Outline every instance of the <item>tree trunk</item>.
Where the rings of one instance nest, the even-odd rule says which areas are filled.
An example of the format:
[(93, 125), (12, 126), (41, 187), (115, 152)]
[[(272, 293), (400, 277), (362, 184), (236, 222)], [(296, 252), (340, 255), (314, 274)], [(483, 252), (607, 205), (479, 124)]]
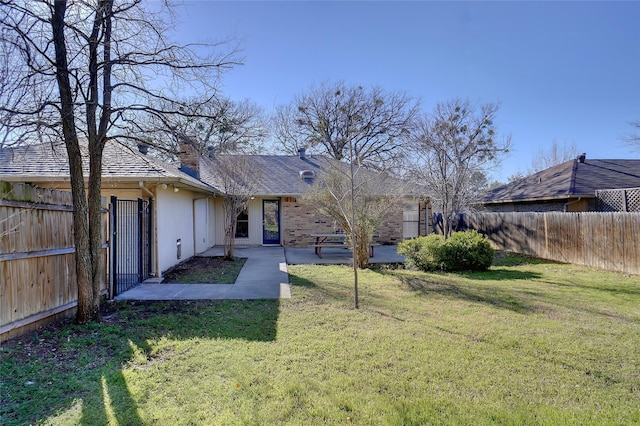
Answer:
[(92, 280), (93, 271), (90, 244), (87, 200), (85, 191), (81, 152), (76, 131), (74, 115), (74, 101), (72, 93), (68, 68), (67, 52), (64, 32), (66, 7), (66, 1), (55, 1), (51, 20), (56, 62), (56, 75), (60, 96), (60, 106), (62, 127), (69, 163), (70, 179), (74, 209), (73, 214), (76, 269), (78, 292), (78, 302), (76, 319), (77, 323), (86, 323), (93, 318), (93, 304), (94, 298)]
[(370, 253), (369, 249), (370, 247), (370, 235), (368, 231), (358, 230), (356, 237), (356, 247), (354, 252), (354, 256), (356, 256), (356, 261), (358, 268), (363, 269), (369, 267)]
[(102, 141), (94, 141), (90, 146), (90, 170), (88, 184), (89, 239), (91, 258), (91, 278), (92, 296), (89, 320), (97, 321), (101, 321), (100, 308), (100, 292), (104, 285), (104, 268), (102, 242), (102, 201), (101, 192), (102, 154), (103, 147)]
[(89, 238), (89, 225), (87, 213), (88, 209), (82, 170), (82, 160), (79, 148), (77, 144), (74, 146), (68, 143), (67, 148), (69, 159), (71, 182), (72, 196), (74, 208), (73, 215), (75, 252), (76, 274), (78, 294), (76, 323), (83, 324), (92, 320), (94, 316), (94, 310), (93, 305), (94, 301), (93, 286), (91, 285), (92, 267), (92, 263)]
[(225, 212), (224, 233), (223, 248), (224, 246), (224, 260), (233, 260), (234, 256), (235, 237), (235, 233), (237, 221), (237, 210), (236, 203), (232, 197), (225, 197), (223, 203)]
[(224, 260), (230, 261), (234, 259), (235, 234), (235, 226), (232, 224), (225, 226), (225, 232), (223, 244), (224, 248)]

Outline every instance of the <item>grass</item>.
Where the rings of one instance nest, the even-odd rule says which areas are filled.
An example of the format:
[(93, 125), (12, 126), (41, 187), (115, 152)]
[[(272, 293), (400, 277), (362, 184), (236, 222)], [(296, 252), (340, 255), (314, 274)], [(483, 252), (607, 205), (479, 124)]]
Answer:
[(0, 363), (0, 424), (356, 424), (406, 425), (424, 424), (640, 424), (640, 280), (636, 277), (507, 255), (487, 273), (430, 274), (401, 270), (382, 269), (361, 271), (361, 310), (352, 309), (352, 278), (348, 266), (290, 266), (293, 299), (278, 301), (225, 301), (166, 303), (117, 303), (104, 323), (83, 327), (68, 325), (3, 345)]

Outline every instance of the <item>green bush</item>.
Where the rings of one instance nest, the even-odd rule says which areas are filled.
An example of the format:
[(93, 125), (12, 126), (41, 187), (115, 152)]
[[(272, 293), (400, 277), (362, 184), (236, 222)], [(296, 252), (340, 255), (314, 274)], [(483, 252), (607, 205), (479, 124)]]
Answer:
[(477, 271), (485, 270), (489, 268), (493, 260), (493, 250), (485, 237), (481, 234), (474, 230), (469, 232), (454, 232), (441, 248), (439, 255), (443, 266), (443, 270), (450, 271), (472, 270)]
[(424, 271), (428, 271), (440, 269), (438, 251), (445, 241), (443, 235), (433, 234), (403, 241), (398, 244), (398, 253), (405, 256), (405, 266)]
[(401, 242), (398, 246), (398, 253), (405, 256), (407, 266), (425, 271), (444, 270), (442, 271), (485, 270), (491, 265), (493, 258), (493, 250), (485, 237), (476, 231), (469, 232), (454, 232), (447, 241), (440, 235), (433, 234)]

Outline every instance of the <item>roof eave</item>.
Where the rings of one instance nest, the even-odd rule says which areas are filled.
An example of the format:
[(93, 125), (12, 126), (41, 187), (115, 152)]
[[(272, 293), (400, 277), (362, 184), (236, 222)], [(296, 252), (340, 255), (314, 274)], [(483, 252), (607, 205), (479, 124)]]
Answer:
[(490, 200), (482, 200), (477, 203), (479, 204), (498, 204), (517, 203), (534, 202), (555, 201), (574, 198), (595, 198), (595, 194), (568, 194), (564, 195), (555, 196), (547, 197), (525, 198), (510, 199)]

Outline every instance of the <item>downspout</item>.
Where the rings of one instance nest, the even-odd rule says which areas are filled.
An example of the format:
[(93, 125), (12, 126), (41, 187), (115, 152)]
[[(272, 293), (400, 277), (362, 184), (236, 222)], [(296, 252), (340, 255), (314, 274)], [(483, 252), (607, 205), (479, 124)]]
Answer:
[(582, 197), (578, 197), (578, 199), (573, 201), (568, 202), (564, 204), (564, 212), (568, 212), (568, 207), (569, 205), (577, 203), (581, 201)]

